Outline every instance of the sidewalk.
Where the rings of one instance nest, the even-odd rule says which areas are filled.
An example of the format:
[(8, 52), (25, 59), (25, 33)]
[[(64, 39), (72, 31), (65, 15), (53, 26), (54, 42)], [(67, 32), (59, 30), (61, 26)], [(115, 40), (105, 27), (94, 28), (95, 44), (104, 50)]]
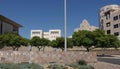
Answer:
[(90, 65), (91, 65), (96, 69), (120, 69), (120, 65), (113, 64), (104, 62), (99, 62), (99, 61), (96, 63), (90, 63)]

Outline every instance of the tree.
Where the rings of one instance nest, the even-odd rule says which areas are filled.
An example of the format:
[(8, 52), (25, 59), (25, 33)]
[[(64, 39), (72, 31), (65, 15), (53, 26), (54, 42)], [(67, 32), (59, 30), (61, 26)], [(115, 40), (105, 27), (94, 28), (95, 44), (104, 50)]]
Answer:
[(72, 38), (67, 38), (67, 48), (73, 48), (74, 45), (73, 42)]
[(42, 38), (41, 41), (41, 45), (43, 48), (43, 52), (46, 45), (47, 46), (48, 46), (50, 41), (48, 39)]
[[(62, 37), (61, 37), (57, 38), (57, 39), (50, 42), (49, 44), (54, 48), (60, 48), (63, 52), (64, 50), (64, 38)], [(71, 38), (67, 38), (67, 48), (72, 48), (73, 47), (73, 43)]]
[(56, 44), (57, 42), (56, 48), (61, 48), (63, 52), (64, 48), (64, 38), (62, 37), (60, 37), (56, 39)]
[(30, 40), (30, 44), (33, 46), (37, 47), (39, 50), (40, 51), (43, 47), (43, 52), (46, 45), (47, 46), (49, 42), (50, 41), (44, 38), (41, 38), (36, 36), (34, 37)]
[(73, 41), (75, 46), (84, 46), (88, 52), (90, 50), (90, 46), (91, 48), (94, 44), (94, 38), (95, 40), (93, 33), (91, 31), (83, 30), (82, 31), (76, 32), (74, 32), (73, 37)]
[(41, 45), (40, 42), (41, 41), (40, 37), (34, 36), (36, 37), (33, 37), (30, 41), (30, 45), (33, 46), (37, 47), (39, 50), (39, 52), (42, 47), (39, 45)]
[(28, 43), (27, 39), (24, 38), (17, 34), (13, 33), (9, 33), (1, 35), (1, 40), (2, 38), (1, 43), (4, 47), (5, 46), (12, 47), (14, 51), (15, 50), (19, 50), (17, 49), (22, 45), (27, 45)]
[(113, 46), (116, 50), (117, 49), (120, 47), (120, 40), (116, 40), (113, 44)]
[(4, 46), (3, 40), (3, 36), (1, 34), (0, 37), (0, 48), (1, 50)]
[(119, 41), (117, 37), (113, 35), (106, 35), (97, 39), (97, 43), (96, 46), (99, 47), (104, 48), (102, 49), (113, 47), (117, 48), (119, 45)]
[(106, 36), (105, 35), (105, 31), (103, 30), (97, 29), (92, 32), (94, 36), (93, 35), (94, 41), (94, 45), (96, 48), (96, 46), (98, 39), (98, 38)]
[(57, 47), (57, 44), (56, 40), (53, 40), (49, 42), (49, 46), (53, 47)]

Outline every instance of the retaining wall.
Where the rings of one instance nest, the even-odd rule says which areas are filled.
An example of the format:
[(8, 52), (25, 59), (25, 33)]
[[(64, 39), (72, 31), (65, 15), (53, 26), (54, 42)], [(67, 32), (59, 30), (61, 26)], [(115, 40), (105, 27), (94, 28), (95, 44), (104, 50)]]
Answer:
[(97, 62), (96, 53), (94, 52), (34, 52), (30, 51), (32, 52), (26, 51), (0, 51), (0, 62), (3, 63), (21, 63), (23, 62), (36, 63), (44, 64), (49, 63), (70, 63), (78, 61), (83, 59), (84, 60), (88, 62)]

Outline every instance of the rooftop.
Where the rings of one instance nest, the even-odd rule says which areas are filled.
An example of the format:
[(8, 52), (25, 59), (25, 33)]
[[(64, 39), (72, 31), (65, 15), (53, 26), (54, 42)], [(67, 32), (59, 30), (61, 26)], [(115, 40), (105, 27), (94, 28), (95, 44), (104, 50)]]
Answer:
[(0, 14), (0, 20), (2, 20), (16, 27), (23, 27), (23, 26), (17, 23), (12, 20), (11, 20), (8, 18)]

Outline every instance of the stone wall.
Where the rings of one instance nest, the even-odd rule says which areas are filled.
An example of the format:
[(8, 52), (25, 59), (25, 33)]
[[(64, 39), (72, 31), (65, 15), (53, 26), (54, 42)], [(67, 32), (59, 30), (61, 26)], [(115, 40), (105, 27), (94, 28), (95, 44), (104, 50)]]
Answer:
[(86, 60), (88, 62), (95, 62), (97, 61), (96, 57), (96, 53), (94, 52), (72, 52), (74, 51), (70, 52), (34, 52), (30, 51), (32, 52), (26, 51), (0, 51), (0, 62), (3, 63), (20, 63), (24, 62), (37, 63), (43, 64), (50, 63), (70, 63), (78, 61), (84, 59), (82, 60)]

